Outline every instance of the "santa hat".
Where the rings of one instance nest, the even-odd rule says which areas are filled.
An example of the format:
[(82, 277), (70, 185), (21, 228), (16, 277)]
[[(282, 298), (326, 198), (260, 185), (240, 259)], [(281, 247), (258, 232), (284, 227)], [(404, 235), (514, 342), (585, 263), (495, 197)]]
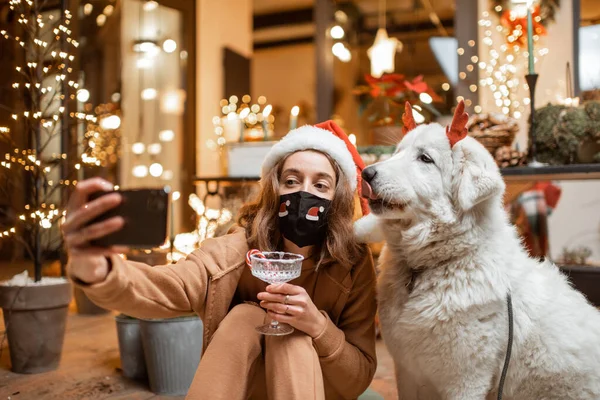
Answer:
[(290, 131), (286, 136), (273, 146), (264, 159), (261, 172), (262, 177), (266, 176), (269, 171), (281, 160), (287, 156), (298, 151), (313, 150), (326, 154), (337, 163), (353, 191), (358, 188), (362, 214), (366, 216), (369, 212), (367, 200), (361, 197), (361, 174), (365, 165), (356, 148), (350, 141), (348, 137), (336, 123), (330, 120), (316, 125), (306, 125)]

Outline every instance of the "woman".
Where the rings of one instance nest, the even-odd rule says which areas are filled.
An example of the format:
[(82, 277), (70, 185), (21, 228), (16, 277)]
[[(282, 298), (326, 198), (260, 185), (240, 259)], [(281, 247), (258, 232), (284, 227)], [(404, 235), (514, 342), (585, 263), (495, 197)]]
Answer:
[[(376, 311), (374, 267), (368, 247), (357, 244), (352, 229), (354, 197), (363, 164), (354, 147), (336, 124), (328, 122), (317, 126), (305, 126), (294, 130), (272, 148), (262, 165), (261, 190), (257, 201), (242, 208), (238, 227), (229, 235), (204, 241), (200, 248), (176, 264), (153, 268), (144, 264), (124, 261), (116, 253), (117, 249), (97, 249), (88, 246), (89, 241), (119, 230), (123, 223), (119, 216), (85, 228), (85, 223), (120, 203), (118, 192), (87, 202), (88, 195), (96, 190), (112, 190), (112, 185), (97, 178), (79, 183), (70, 200), (63, 230), (70, 255), (69, 275), (97, 305), (140, 318), (168, 318), (196, 311), (204, 321), (204, 353), (188, 395), (188, 399), (356, 399), (369, 385), (376, 369), (374, 316)], [(253, 276), (245, 261), (246, 253), (253, 248), (265, 251), (278, 249), (305, 256), (300, 277), (283, 285), (268, 285)], [(262, 336), (254, 328), (272, 319), (290, 324), (296, 331), (288, 336)], [(309, 208), (318, 213), (308, 220)], [(361, 200), (361, 207), (366, 213), (366, 204)]]

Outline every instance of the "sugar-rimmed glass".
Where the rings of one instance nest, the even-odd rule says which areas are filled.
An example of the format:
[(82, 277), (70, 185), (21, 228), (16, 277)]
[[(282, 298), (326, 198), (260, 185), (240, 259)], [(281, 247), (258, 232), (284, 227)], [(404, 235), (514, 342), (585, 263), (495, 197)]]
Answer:
[[(283, 252), (264, 252), (250, 255), (252, 275), (270, 284), (278, 284), (290, 281), (300, 276), (302, 264), (304, 257), (298, 254)], [(293, 332), (294, 328), (287, 324), (273, 320), (269, 323), (255, 328), (260, 334), (280, 336), (289, 334)]]

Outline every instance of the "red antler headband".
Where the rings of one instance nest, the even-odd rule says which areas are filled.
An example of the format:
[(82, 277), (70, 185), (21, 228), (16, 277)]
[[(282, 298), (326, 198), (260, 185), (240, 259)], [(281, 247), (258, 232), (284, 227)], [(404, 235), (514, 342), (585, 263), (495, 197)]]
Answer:
[(452, 120), (451, 125), (446, 127), (446, 132), (451, 148), (458, 142), (466, 137), (468, 132), (466, 126), (469, 118), (468, 114), (464, 110), (465, 108), (464, 101), (461, 100), (457, 106)]
[(405, 102), (405, 112), (402, 117), (403, 126), (402, 131), (403, 134), (405, 134), (412, 130), (416, 128), (416, 123), (412, 112), (412, 108), (409, 102)]

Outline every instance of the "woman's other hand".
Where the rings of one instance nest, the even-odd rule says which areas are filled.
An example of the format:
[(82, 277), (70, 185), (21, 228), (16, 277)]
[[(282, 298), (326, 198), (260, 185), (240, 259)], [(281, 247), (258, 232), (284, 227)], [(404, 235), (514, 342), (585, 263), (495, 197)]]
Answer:
[(267, 286), (266, 291), (258, 294), (258, 299), (261, 300), (260, 306), (266, 309), (270, 317), (275, 320), (282, 323), (286, 323), (299, 330), (304, 332), (315, 339), (325, 328), (326, 320), (325, 316), (319, 311), (303, 287), (298, 286), (287, 283), (277, 285), (271, 285)]

